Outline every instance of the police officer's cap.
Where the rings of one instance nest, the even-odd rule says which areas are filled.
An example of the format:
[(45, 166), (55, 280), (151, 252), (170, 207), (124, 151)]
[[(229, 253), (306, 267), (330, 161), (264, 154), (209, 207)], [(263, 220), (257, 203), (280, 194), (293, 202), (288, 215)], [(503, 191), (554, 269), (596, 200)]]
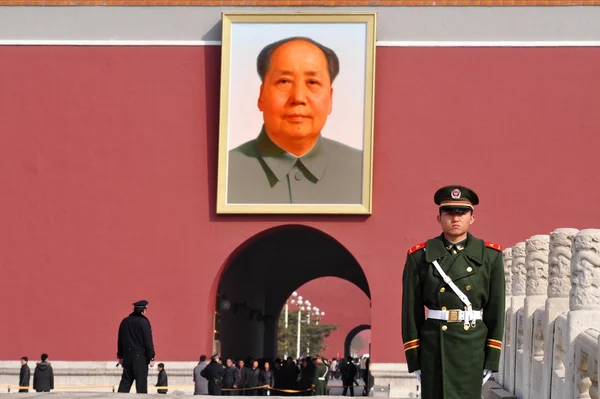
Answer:
[(148, 301), (146, 300), (141, 300), (134, 303), (133, 302), (134, 307), (142, 308), (146, 308), (148, 304)]
[(213, 360), (217, 359), (218, 357), (219, 359), (219, 355), (217, 354), (213, 354), (210, 359)]
[(441, 211), (464, 213), (470, 210), (474, 210), (474, 206), (479, 204), (479, 197), (473, 190), (464, 186), (452, 185), (443, 187), (437, 190), (434, 196), (434, 201), (438, 206)]

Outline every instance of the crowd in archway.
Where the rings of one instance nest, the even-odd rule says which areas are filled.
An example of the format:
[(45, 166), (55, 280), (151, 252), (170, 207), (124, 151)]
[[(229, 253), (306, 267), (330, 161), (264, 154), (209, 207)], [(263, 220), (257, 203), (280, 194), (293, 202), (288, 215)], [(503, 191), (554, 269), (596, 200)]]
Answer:
[(363, 396), (368, 393), (368, 376), (369, 358), (353, 359), (352, 357), (327, 359), (320, 356), (300, 358), (288, 357), (284, 360), (277, 358), (273, 360), (269, 359), (254, 359), (250, 358), (237, 360), (229, 358), (223, 360), (216, 354), (209, 359), (202, 355), (199, 363), (194, 370), (195, 395), (258, 396), (272, 395), (283, 396), (298, 396), (327, 395), (329, 391), (328, 387), (329, 381), (336, 379), (342, 381), (342, 385), (335, 386), (343, 389), (342, 395), (349, 393), (354, 397), (354, 386), (360, 386), (359, 381), (364, 380)]

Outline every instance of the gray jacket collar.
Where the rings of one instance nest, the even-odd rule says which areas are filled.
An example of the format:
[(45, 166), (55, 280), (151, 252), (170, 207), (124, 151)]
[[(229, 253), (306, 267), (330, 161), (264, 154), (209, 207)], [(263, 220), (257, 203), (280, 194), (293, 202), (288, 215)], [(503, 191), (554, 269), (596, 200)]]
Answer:
[(303, 167), (317, 180), (321, 179), (325, 171), (328, 155), (327, 145), (320, 134), (314, 147), (306, 154), (300, 157), (297, 157), (287, 152), (276, 145), (267, 134), (263, 125), (261, 132), (256, 140), (256, 148), (259, 155), (278, 181), (284, 180), (296, 163), (298, 163), (298, 167)]

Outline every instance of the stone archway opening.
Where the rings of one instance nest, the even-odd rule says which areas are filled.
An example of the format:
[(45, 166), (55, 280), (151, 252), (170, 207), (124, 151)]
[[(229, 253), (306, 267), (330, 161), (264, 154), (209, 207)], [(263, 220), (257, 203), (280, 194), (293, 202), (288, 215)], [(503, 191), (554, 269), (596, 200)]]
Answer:
[(348, 281), (357, 287), (370, 299), (370, 291), (366, 277), (361, 267), (353, 256), (345, 247), (332, 237), (317, 229), (301, 225), (286, 225), (264, 231), (248, 240), (237, 249), (220, 277), (216, 300), (215, 335), (216, 347), (223, 357), (240, 358), (275, 358), (277, 351), (277, 328), (280, 315), (286, 301), (295, 290), (307, 283), (323, 277), (335, 277)]
[[(347, 335), (344, 342), (344, 356), (352, 356), (353, 358), (362, 356), (365, 354), (370, 354), (370, 338), (362, 337), (362, 333), (368, 331), (370, 332), (371, 326), (367, 324), (362, 324), (352, 329)], [(360, 338), (363, 341), (367, 341), (360, 344), (356, 341)]]

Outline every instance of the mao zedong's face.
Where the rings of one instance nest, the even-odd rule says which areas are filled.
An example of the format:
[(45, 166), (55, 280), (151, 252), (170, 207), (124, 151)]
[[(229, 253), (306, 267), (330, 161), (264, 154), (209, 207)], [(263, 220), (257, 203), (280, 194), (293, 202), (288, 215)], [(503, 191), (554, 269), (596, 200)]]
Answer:
[(293, 40), (280, 46), (271, 54), (270, 65), (260, 89), (258, 107), (263, 114), (266, 132), (275, 143), (285, 150), (299, 156), (311, 149), (326, 122), (328, 116), (332, 110), (332, 97), (333, 91), (329, 74), (326, 56), (319, 48), (308, 42), (300, 40)]

